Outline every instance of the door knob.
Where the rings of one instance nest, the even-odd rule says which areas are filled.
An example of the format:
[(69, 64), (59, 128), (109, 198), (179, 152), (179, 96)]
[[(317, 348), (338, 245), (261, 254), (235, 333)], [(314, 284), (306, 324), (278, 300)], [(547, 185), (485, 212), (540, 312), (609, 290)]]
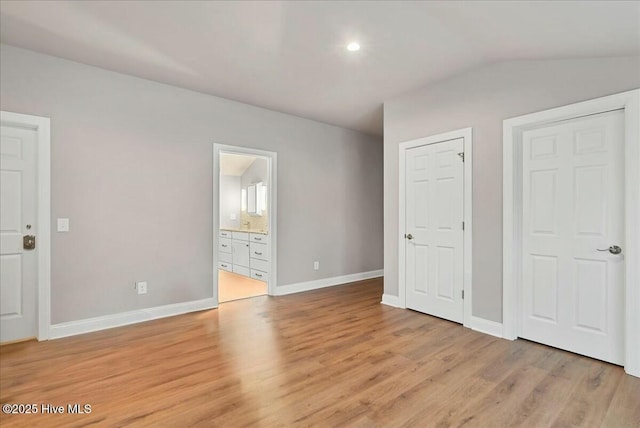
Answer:
[(601, 252), (605, 251), (609, 251), (612, 254), (616, 255), (621, 253), (622, 251), (621, 247), (617, 246), (616, 244), (605, 249), (597, 249), (597, 251), (601, 251)]
[(410, 240), (414, 239), (413, 238), (412, 234), (406, 234), (405, 237)]

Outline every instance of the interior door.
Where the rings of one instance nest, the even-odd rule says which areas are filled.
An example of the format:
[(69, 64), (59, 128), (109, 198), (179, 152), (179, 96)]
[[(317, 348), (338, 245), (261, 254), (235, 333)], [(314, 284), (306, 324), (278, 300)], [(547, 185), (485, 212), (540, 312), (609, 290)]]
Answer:
[(462, 153), (464, 145), (463, 138), (412, 148), (405, 151), (406, 160), (405, 181), (406, 267), (406, 307), (412, 309), (460, 323), (463, 321), (463, 219), (464, 173)]
[[(33, 249), (24, 249), (24, 235), (36, 235), (37, 230), (36, 215), (36, 131), (12, 126), (2, 125), (0, 131), (0, 342), (8, 342), (37, 336), (36, 309), (37, 285), (37, 246)], [(28, 241), (27, 247), (31, 245)]]
[(523, 132), (523, 278), (520, 296), (521, 322), (518, 336), (617, 364), (623, 364), (623, 345), (624, 205), (624, 164), (623, 160), (624, 118), (621, 110), (560, 122), (554, 125)]

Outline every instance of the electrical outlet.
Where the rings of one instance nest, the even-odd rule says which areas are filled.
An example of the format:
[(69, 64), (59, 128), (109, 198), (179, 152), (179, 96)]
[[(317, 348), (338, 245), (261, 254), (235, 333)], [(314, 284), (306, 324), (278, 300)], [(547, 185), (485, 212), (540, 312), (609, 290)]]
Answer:
[(319, 270), (319, 261), (314, 261), (314, 270)]
[(136, 287), (138, 295), (139, 294), (146, 294), (147, 292), (147, 283), (146, 281), (144, 282), (136, 282)]

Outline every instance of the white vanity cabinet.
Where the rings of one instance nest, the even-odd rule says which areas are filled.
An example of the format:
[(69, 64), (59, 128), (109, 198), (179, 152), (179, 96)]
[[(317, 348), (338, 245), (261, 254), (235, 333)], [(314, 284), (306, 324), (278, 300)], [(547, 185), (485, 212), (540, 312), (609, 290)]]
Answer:
[(238, 231), (220, 230), (218, 249), (218, 268), (252, 278), (264, 282), (268, 282), (269, 262), (269, 255), (268, 246), (269, 238), (266, 234)]
[(249, 237), (250, 253), (250, 276), (254, 279), (265, 282), (268, 282), (269, 274), (268, 276), (270, 261), (268, 248), (269, 235), (250, 233)]

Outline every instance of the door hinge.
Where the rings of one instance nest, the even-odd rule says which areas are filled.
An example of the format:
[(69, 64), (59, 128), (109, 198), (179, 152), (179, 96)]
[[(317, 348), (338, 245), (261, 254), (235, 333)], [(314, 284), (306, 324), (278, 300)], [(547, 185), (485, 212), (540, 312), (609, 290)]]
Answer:
[(462, 229), (464, 232), (465, 228), (465, 223), (463, 220), (462, 225)]
[(459, 152), (458, 155), (464, 163), (464, 152)]
[(464, 290), (463, 289), (461, 294), (462, 296), (463, 301), (464, 299)]

